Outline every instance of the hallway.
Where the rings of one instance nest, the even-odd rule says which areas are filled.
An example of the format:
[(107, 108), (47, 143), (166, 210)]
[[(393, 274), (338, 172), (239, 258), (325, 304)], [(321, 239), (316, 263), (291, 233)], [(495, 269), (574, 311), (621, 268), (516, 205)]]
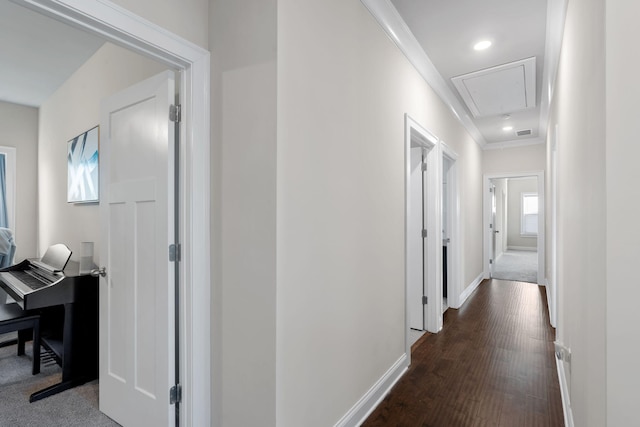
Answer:
[(549, 324), (545, 288), (529, 283), (494, 280), (484, 281), (460, 310), (449, 310), (445, 313), (444, 328), (439, 334), (426, 334), (412, 348), (412, 363), (408, 371), (365, 422), (364, 427), (389, 426), (410, 427), (414, 426), (451, 427), (484, 426), (563, 426), (563, 413), (554, 355), (554, 331)]

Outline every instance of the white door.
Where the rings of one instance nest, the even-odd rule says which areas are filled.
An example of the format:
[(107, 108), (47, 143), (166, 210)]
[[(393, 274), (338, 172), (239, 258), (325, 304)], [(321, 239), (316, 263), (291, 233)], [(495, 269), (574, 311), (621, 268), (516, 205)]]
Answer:
[(496, 187), (492, 182), (490, 187), (491, 197), (491, 221), (490, 225), (491, 239), (491, 244), (490, 267), (490, 277), (494, 277), (494, 272), (496, 256), (496, 237), (497, 239), (496, 232)]
[(169, 390), (174, 380), (174, 264), (169, 262), (168, 247), (173, 243), (174, 229), (173, 201), (174, 179), (174, 124), (169, 121), (169, 109), (175, 98), (175, 84), (172, 72), (168, 71), (133, 86), (103, 101), (100, 134), (100, 164), (101, 265), (107, 272), (100, 280), (100, 410), (125, 427), (173, 425), (175, 412), (169, 401)]
[(425, 323), (423, 299), (425, 282), (424, 241), (421, 233), (424, 227), (423, 199), (424, 195), (422, 166), (423, 162), (423, 151), (421, 147), (411, 147), (410, 154), (410, 178), (408, 194), (409, 201), (408, 224), (407, 230), (408, 266), (407, 276), (408, 284), (408, 293), (409, 327), (418, 330), (425, 330)]

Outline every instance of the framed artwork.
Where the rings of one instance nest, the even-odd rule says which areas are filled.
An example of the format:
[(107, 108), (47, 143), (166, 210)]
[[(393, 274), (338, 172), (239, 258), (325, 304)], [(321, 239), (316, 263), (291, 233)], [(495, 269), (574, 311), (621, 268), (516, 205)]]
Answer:
[(97, 126), (68, 141), (67, 159), (68, 167), (67, 202), (72, 203), (97, 203), (99, 200), (99, 126)]

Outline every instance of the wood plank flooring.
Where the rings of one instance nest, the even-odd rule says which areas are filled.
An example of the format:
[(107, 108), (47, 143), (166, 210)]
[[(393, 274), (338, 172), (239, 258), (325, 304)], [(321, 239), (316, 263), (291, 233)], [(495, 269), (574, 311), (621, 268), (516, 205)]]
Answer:
[(365, 422), (362, 427), (394, 426), (451, 427), (484, 426), (515, 427), (555, 427), (564, 425), (561, 398), (554, 356), (553, 344), (555, 333), (549, 324), (545, 288), (529, 283), (495, 280), (485, 280), (460, 310), (449, 309), (445, 314), (443, 330), (438, 334), (425, 334), (412, 348), (412, 364), (408, 371)]

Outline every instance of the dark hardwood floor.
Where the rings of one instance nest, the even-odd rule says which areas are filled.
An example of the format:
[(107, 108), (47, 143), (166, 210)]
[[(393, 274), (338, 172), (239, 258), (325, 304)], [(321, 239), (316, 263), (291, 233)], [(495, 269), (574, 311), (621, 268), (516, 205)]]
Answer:
[(529, 283), (495, 280), (487, 280), (482, 283), (460, 310), (449, 309), (445, 314), (443, 330), (438, 334), (425, 334), (412, 348), (412, 363), (408, 371), (365, 422), (363, 427), (390, 426), (416, 426), (449, 427), (485, 426), (518, 427), (522, 426), (551, 427), (564, 426), (561, 398), (554, 356), (554, 331), (549, 324), (545, 288)]

